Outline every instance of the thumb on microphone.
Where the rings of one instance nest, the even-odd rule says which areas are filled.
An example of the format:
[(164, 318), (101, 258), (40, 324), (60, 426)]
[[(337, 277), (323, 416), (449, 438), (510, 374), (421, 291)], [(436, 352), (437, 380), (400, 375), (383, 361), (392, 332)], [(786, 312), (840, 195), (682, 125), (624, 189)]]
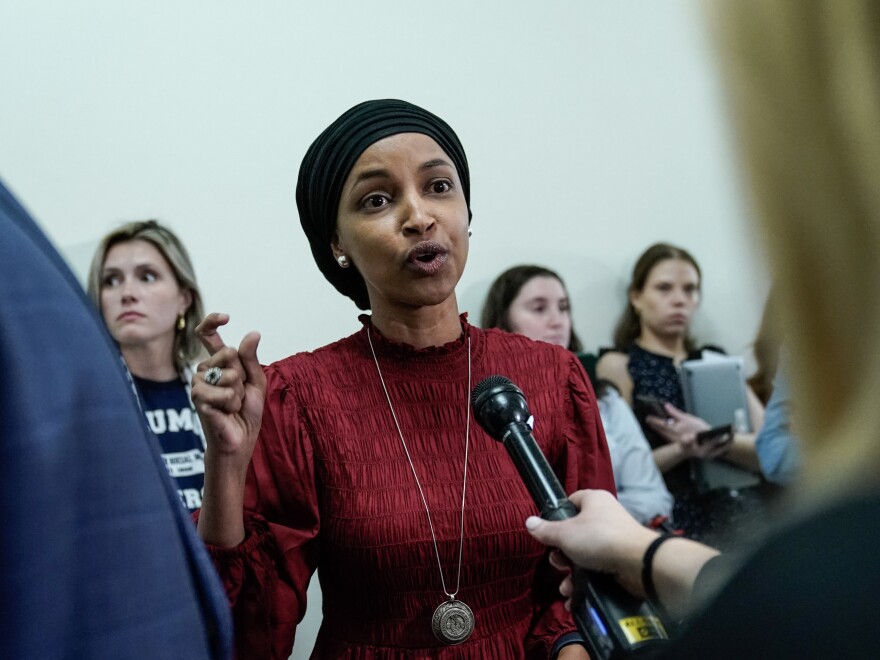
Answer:
[(599, 490), (583, 490), (570, 494), (569, 499), (580, 512), (575, 517), (560, 521), (549, 521), (533, 516), (527, 519), (526, 526), (530, 534), (540, 542), (559, 549), (577, 566), (591, 570), (615, 573), (621, 558), (630, 554), (638, 555), (636, 559), (640, 562), (644, 548), (658, 533), (643, 526), (628, 513), (610, 492)]

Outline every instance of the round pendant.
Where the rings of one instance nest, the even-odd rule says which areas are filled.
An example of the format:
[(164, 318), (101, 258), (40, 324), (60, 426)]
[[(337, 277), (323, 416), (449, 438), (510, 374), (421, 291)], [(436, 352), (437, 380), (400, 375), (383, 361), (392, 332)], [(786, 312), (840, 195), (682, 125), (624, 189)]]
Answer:
[(460, 644), (469, 638), (474, 628), (474, 616), (472, 610), (464, 603), (458, 600), (449, 600), (437, 607), (432, 617), (432, 628), (435, 635), (441, 642), (450, 645)]

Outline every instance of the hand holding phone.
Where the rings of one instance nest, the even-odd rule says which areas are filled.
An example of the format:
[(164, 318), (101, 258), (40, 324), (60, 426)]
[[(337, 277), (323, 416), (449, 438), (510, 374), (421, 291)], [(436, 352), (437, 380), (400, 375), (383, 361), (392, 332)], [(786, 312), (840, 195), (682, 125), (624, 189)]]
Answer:
[(733, 440), (734, 432), (731, 424), (727, 424), (702, 431), (696, 434), (696, 442), (702, 446), (709, 444), (719, 447), (727, 444)]
[(651, 395), (637, 394), (635, 398), (638, 404), (645, 413), (646, 415), (650, 415), (665, 419), (669, 417), (663, 402), (658, 398)]

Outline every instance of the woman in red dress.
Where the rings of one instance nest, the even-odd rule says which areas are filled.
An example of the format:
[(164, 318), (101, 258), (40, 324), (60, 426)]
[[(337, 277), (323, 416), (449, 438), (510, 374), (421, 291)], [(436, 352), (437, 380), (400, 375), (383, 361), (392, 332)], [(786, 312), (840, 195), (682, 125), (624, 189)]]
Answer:
[(313, 143), (302, 163), (297, 192), (300, 219), (319, 268), (336, 288), (366, 311), (360, 332), (312, 352), (297, 354), (264, 368), (257, 361), (258, 334), (247, 335), (237, 350), (224, 345), (217, 331), (229, 318), (210, 314), (199, 329), (212, 357), (201, 365), (192, 391), (208, 437), (204, 499), (198, 525), (225, 582), (235, 617), (238, 657), (287, 658), (304, 611), (308, 581), (318, 567), (323, 597), (323, 619), (313, 658), (588, 658), (572, 620), (559, 599), (544, 549), (522, 529), (522, 521), (536, 509), (503, 447), (474, 424), (469, 402), (473, 387), (490, 374), (506, 375), (524, 391), (535, 418), (534, 433), (567, 492), (586, 487), (614, 490), (614, 482), (594, 395), (577, 357), (562, 348), (501, 332), (476, 328), (459, 312), (455, 290), (468, 256), (470, 183), (465, 153), (451, 127), (431, 113), (401, 100), (363, 102), (343, 114)]

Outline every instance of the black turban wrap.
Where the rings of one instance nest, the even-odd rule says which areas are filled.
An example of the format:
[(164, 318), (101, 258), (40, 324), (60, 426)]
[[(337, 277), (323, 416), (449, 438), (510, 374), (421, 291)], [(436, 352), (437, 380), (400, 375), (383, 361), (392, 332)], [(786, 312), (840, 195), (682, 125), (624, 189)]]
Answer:
[(344, 183), (358, 158), (370, 145), (388, 136), (403, 133), (421, 133), (434, 139), (452, 161), (459, 177), (470, 217), (469, 172), (465, 152), (457, 136), (448, 124), (430, 112), (405, 101), (388, 99), (367, 101), (352, 107), (322, 132), (309, 148), (301, 164), (297, 185), (296, 198), (301, 224), (309, 242), (314, 259), (324, 276), (339, 291), (353, 300), (359, 308), (365, 310), (370, 308), (366, 285), (356, 267), (341, 268), (334, 258), (330, 245), (336, 226), (339, 203)]

